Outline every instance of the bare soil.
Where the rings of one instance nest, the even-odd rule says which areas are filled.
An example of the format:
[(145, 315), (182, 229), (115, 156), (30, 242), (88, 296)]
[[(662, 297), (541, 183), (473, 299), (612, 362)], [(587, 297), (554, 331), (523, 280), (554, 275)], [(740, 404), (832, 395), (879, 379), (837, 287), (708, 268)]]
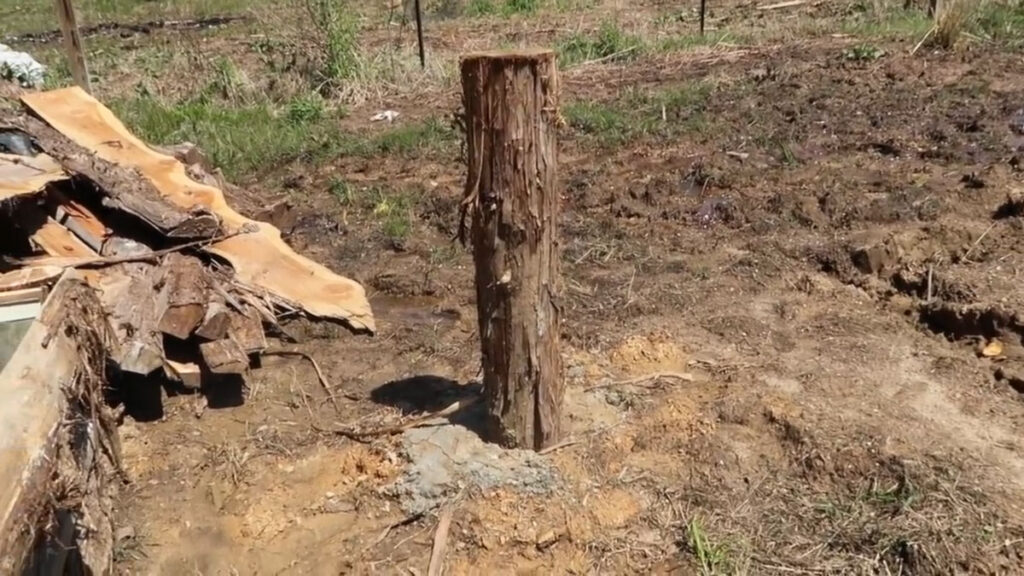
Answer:
[[(319, 170), (297, 163), (275, 169), (236, 198), (251, 211), (287, 194), (296, 207), (289, 243), (368, 286), (381, 332), (372, 338), (301, 320), (285, 325), (302, 350), (317, 358), (340, 397), (338, 414), (305, 362), (275, 357), (251, 373), (244, 390), (199, 396), (169, 394), (140, 384), (126, 390), (136, 411), (122, 429), (129, 484), (123, 492), (118, 568), (124, 574), (425, 574), (440, 508), (453, 509), (446, 564), (450, 574), (733, 573), (768, 574), (1024, 574), (1024, 345), (1024, 230), (1020, 205), (1022, 138), (1010, 124), (1024, 104), (1024, 61), (1019, 53), (981, 42), (957, 52), (911, 51), (917, 38), (877, 41), (886, 56), (865, 62), (843, 56), (858, 39), (824, 34), (808, 40), (743, 47), (729, 45), (566, 70), (562, 100), (613, 100), (626, 88), (662, 89), (702, 79), (713, 87), (702, 112), (706, 128), (669, 137), (648, 136), (608, 149), (567, 126), (562, 139), (564, 318), (568, 427), (574, 443), (545, 456), (560, 478), (556, 489), (540, 494), (509, 487), (453, 486), (440, 507), (412, 516), (388, 490), (411, 465), (401, 434), (359, 442), (324, 431), (336, 426), (369, 428), (474, 395), (479, 362), (470, 256), (453, 242), (464, 169), (457, 154), (424, 160), (342, 158)], [(325, 189), (338, 174), (360, 185), (383, 184), (420, 191), (412, 231), (400, 246), (380, 236), (369, 215), (339, 204)], [(351, 119), (365, 118), (386, 105), (412, 118), (455, 111), (459, 104), (455, 88), (389, 97), (352, 110)], [(502, 21), (460, 29), (455, 22), (439, 23), (432, 37), (450, 58), (481, 43), (510, 33)], [(727, 24), (755, 26), (766, 16), (738, 3), (715, 14)], [(689, 373), (693, 382), (652, 378), (637, 385), (615, 385), (620, 380), (662, 373)], [(995, 340), (1003, 352), (990, 358), (981, 351)]]

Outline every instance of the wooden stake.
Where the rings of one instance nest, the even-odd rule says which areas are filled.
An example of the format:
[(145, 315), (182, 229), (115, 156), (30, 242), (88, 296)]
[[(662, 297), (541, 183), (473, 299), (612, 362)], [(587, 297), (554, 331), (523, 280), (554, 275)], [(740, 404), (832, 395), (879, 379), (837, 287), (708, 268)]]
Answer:
[(700, 0), (699, 15), (699, 19), (700, 35), (703, 37), (705, 34), (705, 28), (706, 6), (706, 0)]
[(73, 5), (71, 0), (55, 0), (57, 14), (63, 37), (63, 42), (74, 82), (85, 91), (91, 93), (91, 88), (84, 50)]
[(558, 221), (557, 152), (558, 84), (555, 54), (546, 50), (477, 53), (465, 56), (461, 63), (469, 167), (463, 209), (471, 215), (475, 266), (478, 315), (487, 416), (486, 437), (503, 445), (540, 450), (559, 441), (563, 380), (559, 347), (560, 313), (557, 302), (560, 281), (556, 226)]

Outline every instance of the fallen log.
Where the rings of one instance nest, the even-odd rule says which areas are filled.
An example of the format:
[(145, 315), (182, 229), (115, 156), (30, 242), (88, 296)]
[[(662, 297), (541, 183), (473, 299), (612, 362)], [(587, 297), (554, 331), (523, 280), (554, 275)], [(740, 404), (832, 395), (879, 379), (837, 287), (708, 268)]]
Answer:
[(162, 265), (165, 270), (168, 295), (167, 306), (159, 320), (158, 327), (161, 332), (182, 340), (188, 339), (204, 319), (210, 294), (206, 271), (200, 260), (179, 254), (169, 254), (164, 259)]
[(218, 218), (207, 208), (194, 205), (184, 208), (166, 199), (156, 187), (132, 169), (107, 160), (69, 139), (43, 122), (25, 115), (8, 113), (0, 117), (0, 128), (5, 125), (14, 127), (30, 135), (38, 145), (43, 150), (69, 173), (80, 176), (94, 183), (99, 191), (106, 195), (105, 202), (114, 208), (134, 215), (170, 238), (192, 239), (215, 237), (221, 232)]

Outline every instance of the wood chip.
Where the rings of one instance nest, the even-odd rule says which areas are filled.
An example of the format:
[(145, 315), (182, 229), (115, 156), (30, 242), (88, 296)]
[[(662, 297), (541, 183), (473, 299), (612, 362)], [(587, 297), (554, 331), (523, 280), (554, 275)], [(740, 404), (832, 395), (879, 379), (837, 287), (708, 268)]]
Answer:
[(440, 576), (443, 572), (443, 564), (453, 513), (453, 506), (446, 506), (441, 512), (439, 520), (434, 536), (428, 571), (428, 576)]

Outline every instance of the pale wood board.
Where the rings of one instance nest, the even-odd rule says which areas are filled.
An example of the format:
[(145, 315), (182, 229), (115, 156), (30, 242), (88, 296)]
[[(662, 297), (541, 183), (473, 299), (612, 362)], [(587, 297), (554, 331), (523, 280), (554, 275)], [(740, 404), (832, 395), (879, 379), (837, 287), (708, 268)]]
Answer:
[(110, 110), (78, 87), (24, 94), (21, 101), (63, 135), (107, 161), (137, 169), (155, 186), (166, 199), (186, 209), (199, 205), (207, 207), (219, 217), (226, 228), (237, 230), (246, 225), (256, 225), (258, 232), (239, 235), (213, 244), (205, 249), (231, 263), (240, 281), (262, 288), (313, 316), (346, 321), (354, 330), (375, 331), (374, 318), (363, 287), (296, 253), (283, 241), (279, 230), (269, 224), (251, 221), (232, 209), (227, 203), (221, 190), (193, 181), (178, 160), (155, 151), (129, 132)]
[(64, 272), (65, 268), (61, 266), (57, 266), (39, 265), (40, 266), (29, 266), (6, 272), (0, 274), (0, 292), (15, 290), (43, 285), (47, 284), (54, 281)]
[(0, 488), (0, 574), (17, 573), (36, 535), (37, 520), (34, 516), (48, 505), (52, 496), (48, 489), (53, 464), (52, 457), (65, 405), (63, 389), (76, 370), (79, 360), (74, 344), (62, 331), (53, 330), (52, 323), (60, 318), (59, 312), (64, 291), (59, 284), (46, 302), (46, 314), (31, 325), (10, 360), (0, 373)]
[(50, 157), (44, 154), (40, 154), (34, 157), (29, 157), (0, 153), (0, 202), (22, 195), (34, 194), (42, 190), (49, 183), (68, 178), (60, 165)]

